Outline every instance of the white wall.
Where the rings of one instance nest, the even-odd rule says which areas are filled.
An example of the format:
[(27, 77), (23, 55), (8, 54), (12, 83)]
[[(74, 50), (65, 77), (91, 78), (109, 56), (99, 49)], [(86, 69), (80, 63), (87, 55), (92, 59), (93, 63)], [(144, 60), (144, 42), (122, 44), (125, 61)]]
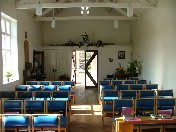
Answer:
[(158, 7), (150, 10), (145, 13), (143, 17), (135, 22), (133, 22), (131, 31), (133, 43), (133, 57), (135, 57), (139, 56), (142, 61), (143, 61), (142, 66), (143, 70), (142, 71), (142, 75), (144, 79), (151, 80), (151, 83), (158, 83), (160, 89), (174, 89), (175, 96), (176, 94), (176, 88), (175, 90), (176, 84), (175, 85), (176, 75), (176, 62), (174, 57), (176, 56), (176, 51), (175, 53), (176, 45), (176, 36), (175, 38), (176, 32), (176, 13), (175, 15), (176, 9), (176, 1), (174, 0), (159, 0), (159, 2)]
[[(55, 29), (51, 28), (51, 22), (44, 22), (43, 29), (43, 45), (46, 46), (52, 44), (56, 44), (67, 43), (70, 39), (75, 42), (83, 41), (81, 35), (85, 34), (85, 31), (89, 36), (90, 41), (95, 42), (98, 40), (101, 40), (105, 43), (124, 44), (129, 44), (130, 38), (130, 30), (128, 22), (124, 21), (119, 21), (119, 28), (117, 29), (114, 28), (114, 21), (112, 20), (72, 20), (67, 21), (56, 21), (56, 25)], [(80, 14), (80, 10), (78, 10), (64, 9), (62, 13), (58, 15), (60, 16), (67, 15), (71, 12), (73, 16), (77, 13)], [(106, 14), (107, 16), (107, 12), (104, 8), (95, 13), (98, 15)], [(91, 12), (93, 13), (94, 12), (92, 8)]]
[[(17, 31), (18, 49), (18, 53), (19, 59), (18, 57), (19, 62), (17, 62), (19, 66), (19, 81), (18, 81), (4, 85), (2, 84), (3, 80), (2, 76), (0, 76), (0, 90), (14, 90), (14, 86), (18, 84), (22, 84), (23, 82), (23, 71), (25, 66), (24, 61), (24, 49), (25, 31), (29, 32), (28, 33), (28, 37), (30, 53), (30, 58), (29, 56), (31, 63), (33, 60), (32, 56), (32, 52), (35, 48), (36, 49), (41, 45), (41, 41), (40, 30), (39, 22), (35, 22), (33, 21), (33, 17), (31, 13), (27, 11), (23, 10), (16, 10), (15, 4), (15, 0), (0, 0), (0, 11), (3, 12), (13, 18), (17, 20)], [(2, 66), (1, 64), (0, 66), (0, 75), (3, 75), (2, 74)], [(1, 49), (2, 49), (1, 38), (1, 34), (0, 36), (0, 49)], [(1, 58), (0, 56), (0, 63), (2, 64), (2, 57)], [(0, 55), (1, 57), (2, 55), (2, 51), (0, 50)]]

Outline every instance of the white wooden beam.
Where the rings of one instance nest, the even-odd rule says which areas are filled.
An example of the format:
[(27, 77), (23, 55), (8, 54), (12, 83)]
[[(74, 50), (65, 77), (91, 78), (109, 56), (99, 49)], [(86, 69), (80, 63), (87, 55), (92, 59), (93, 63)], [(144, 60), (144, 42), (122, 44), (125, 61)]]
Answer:
[[(40, 3), (42, 8), (65, 8), (80, 7), (104, 7), (119, 8), (127, 8), (129, 5), (129, 3), (118, 3), (106, 2), (107, 3), (103, 2), (78, 2), (74, 3)], [(37, 8), (38, 6), (38, 4), (16, 4), (16, 9), (28, 9)], [(135, 3), (130, 3), (131, 4), (133, 8), (153, 8), (154, 6), (149, 4)]]
[[(139, 18), (137, 17), (133, 17), (119, 16), (70, 16), (68, 17), (55, 17), (54, 18), (56, 21), (71, 20), (117, 20), (115, 19), (120, 20), (135, 20)], [(38, 16), (33, 19), (36, 21), (51, 21), (53, 18), (53, 17), (38, 17)]]

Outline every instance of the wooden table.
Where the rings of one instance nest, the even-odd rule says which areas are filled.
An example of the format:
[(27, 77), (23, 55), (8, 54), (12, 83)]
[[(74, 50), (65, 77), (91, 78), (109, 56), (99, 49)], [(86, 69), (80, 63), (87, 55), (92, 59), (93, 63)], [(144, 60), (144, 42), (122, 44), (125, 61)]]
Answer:
[(146, 116), (142, 116), (138, 118), (142, 119), (140, 120), (142, 121), (137, 121), (133, 120), (135, 121), (132, 120), (128, 121), (124, 121), (122, 117), (117, 118), (115, 119), (116, 121), (115, 132), (133, 132), (134, 125), (137, 124), (153, 124), (151, 123), (156, 124), (163, 124), (176, 123), (176, 117), (174, 117), (171, 119), (153, 119), (150, 117)]

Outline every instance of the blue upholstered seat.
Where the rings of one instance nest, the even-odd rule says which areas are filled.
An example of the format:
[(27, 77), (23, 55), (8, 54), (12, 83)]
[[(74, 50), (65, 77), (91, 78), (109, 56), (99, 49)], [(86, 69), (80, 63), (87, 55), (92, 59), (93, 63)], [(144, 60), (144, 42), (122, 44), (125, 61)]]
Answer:
[(51, 81), (51, 85), (62, 85), (62, 81)]
[(16, 98), (15, 91), (0, 91), (0, 99), (4, 99), (2, 98), (9, 99), (15, 99)]
[(135, 84), (135, 80), (124, 80), (124, 82), (123, 80), (124, 84)]
[(26, 85), (38, 85), (38, 81), (26, 81)]
[(118, 91), (108, 90), (103, 90), (102, 93), (101, 100), (105, 101), (103, 102), (115, 100), (118, 99), (118, 94), (119, 92)]
[(154, 98), (155, 96), (155, 90), (139, 90), (139, 98)]
[(55, 86), (56, 85), (44, 85), (42, 90), (45, 91), (56, 91)]
[(136, 84), (147, 84), (147, 80), (136, 80)]
[(35, 100), (51, 100), (51, 93), (48, 91), (37, 91), (35, 94)]
[(29, 91), (41, 91), (42, 87), (41, 89), (41, 85), (31, 85), (30, 84)]
[(4, 127), (28, 127), (30, 125), (29, 122), (29, 116), (27, 115), (22, 115), (18, 114), (20, 115), (3, 115), (4, 117)]
[(146, 90), (158, 90), (158, 84), (146, 84), (145, 87)]
[(69, 97), (68, 91), (56, 91), (58, 92), (53, 92), (53, 94), (52, 99), (55, 100), (63, 100), (61, 101), (67, 100), (67, 101), (72, 99)]
[(117, 85), (115, 86), (115, 90), (128, 90), (128, 85), (122, 84), (124, 85)]
[(116, 85), (120, 85), (124, 82), (121, 80), (113, 80), (112, 79), (111, 84), (115, 86)]
[(15, 91), (28, 91), (28, 89), (29, 85), (16, 85), (15, 87)]

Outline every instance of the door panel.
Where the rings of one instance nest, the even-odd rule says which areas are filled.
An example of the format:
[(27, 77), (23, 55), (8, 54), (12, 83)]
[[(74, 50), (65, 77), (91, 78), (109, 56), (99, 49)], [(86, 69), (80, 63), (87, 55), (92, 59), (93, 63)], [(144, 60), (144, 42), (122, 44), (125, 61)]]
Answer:
[(98, 50), (86, 50), (85, 53), (85, 61), (86, 59), (85, 64), (85, 88), (97, 88), (98, 84)]
[(59, 80), (59, 76), (64, 74), (68, 74), (68, 57), (67, 50), (46, 50), (45, 53), (45, 62), (44, 60), (45, 64), (45, 70), (44, 68), (46, 75), (47, 73), (47, 80), (51, 81), (55, 81)]

